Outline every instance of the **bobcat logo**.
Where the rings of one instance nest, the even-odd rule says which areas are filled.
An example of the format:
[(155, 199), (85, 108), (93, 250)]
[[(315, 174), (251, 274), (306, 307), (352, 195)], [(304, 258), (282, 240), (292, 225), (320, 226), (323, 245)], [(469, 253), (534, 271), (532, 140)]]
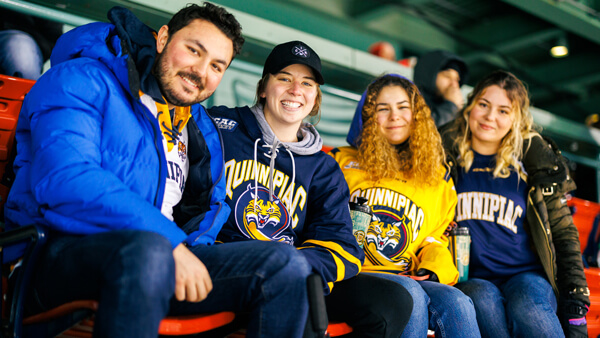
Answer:
[(264, 204), (263, 200), (256, 200), (252, 199), (247, 206), (244, 211), (246, 220), (248, 224), (254, 222), (259, 229), (263, 229), (267, 225), (277, 225), (280, 221), (281, 214), (279, 205), (281, 201), (277, 200), (272, 202), (268, 201)]
[(181, 160), (184, 161), (185, 161), (187, 156), (186, 145), (181, 141), (179, 141), (178, 144), (178, 154)]
[(275, 241), (293, 244), (293, 238), (282, 234), (285, 232), (291, 232), (291, 221), (287, 210), (279, 199), (275, 195), (272, 202), (268, 199), (269, 191), (263, 187), (259, 187), (256, 193), (254, 188), (248, 185), (246, 191), (238, 198), (235, 209), (235, 219), (239, 229), (243, 234), (249, 238), (268, 241)]
[(375, 243), (378, 251), (383, 251), (388, 245), (393, 249), (397, 247), (401, 239), (400, 232), (398, 228), (399, 222), (393, 224), (385, 223), (379, 220), (378, 220), (371, 223), (367, 232), (367, 241)]
[(378, 261), (383, 258), (384, 261), (398, 263), (408, 266), (411, 263), (404, 258), (402, 256), (408, 247), (410, 232), (406, 230), (410, 228), (410, 222), (406, 224), (407, 219), (403, 214), (402, 218), (383, 210), (378, 210), (379, 212), (375, 211), (375, 216), (370, 224), (366, 234), (366, 245), (365, 250), (368, 251), (367, 256)]

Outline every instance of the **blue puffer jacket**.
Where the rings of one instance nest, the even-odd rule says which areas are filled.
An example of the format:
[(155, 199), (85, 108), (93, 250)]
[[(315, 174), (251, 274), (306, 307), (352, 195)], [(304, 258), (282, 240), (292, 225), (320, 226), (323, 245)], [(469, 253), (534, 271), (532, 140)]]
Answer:
[(158, 121), (139, 99), (140, 88), (145, 92), (144, 83), (157, 83), (149, 72), (155, 56), (155, 40), (149, 27), (144, 25), (128, 11), (121, 9), (110, 19), (117, 24), (94, 23), (74, 29), (60, 38), (52, 55), (52, 67), (37, 82), (26, 97), (19, 119), (16, 136), (18, 148), (15, 163), (16, 178), (7, 201), (5, 211), (8, 227), (37, 223), (60, 232), (83, 235), (123, 229), (135, 229), (156, 232), (168, 238), (173, 247), (184, 241), (190, 245), (211, 244), (229, 215), (229, 208), (224, 202), (223, 156), (220, 135), (213, 122), (200, 104), (192, 106), (192, 117), (188, 125), (190, 153), (195, 149), (196, 155), (190, 155), (190, 170), (199, 173), (193, 185), (200, 190), (186, 194), (197, 194), (195, 214), (188, 213), (184, 223), (175, 224), (160, 213), (168, 171)]

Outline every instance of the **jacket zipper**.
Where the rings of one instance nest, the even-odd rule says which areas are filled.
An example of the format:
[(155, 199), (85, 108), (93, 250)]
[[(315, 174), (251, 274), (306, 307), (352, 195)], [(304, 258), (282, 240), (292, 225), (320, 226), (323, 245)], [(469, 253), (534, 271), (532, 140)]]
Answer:
[[(219, 129), (216, 124), (213, 118), (209, 115), (208, 110), (204, 109), (206, 115), (210, 120), (214, 127), (220, 141), (223, 164), (218, 178), (215, 182), (211, 187), (209, 194), (209, 206), (210, 204), (210, 198), (213, 194), (214, 189), (223, 176), (225, 167), (224, 164), (225, 154), (224, 145), (222, 140), (222, 136)], [(208, 229), (207, 229), (196, 237), (192, 243), (194, 243), (202, 236), (212, 229), (216, 220), (216, 215), (220, 214), (222, 207), (223, 202), (216, 202), (220, 206), (217, 210), (216, 214)], [(197, 124), (197, 121), (194, 121), (200, 133), (202, 132)], [(204, 108), (199, 108), (202, 109)]]
[(550, 267), (552, 274), (549, 279), (556, 294), (558, 298), (559, 293), (556, 284), (556, 273), (554, 270), (554, 263), (555, 259), (551, 249), (547, 231), (546, 230), (539, 214), (535, 206), (531, 197), (531, 194), (536, 187), (532, 187), (529, 192), (528, 197), (529, 202), (537, 218), (539, 224), (542, 228), (544, 232), (545, 236), (544, 235), (546, 247), (550, 256)]
[(159, 192), (161, 188), (161, 176), (163, 169), (163, 164), (160, 151), (158, 147), (157, 140), (158, 140), (157, 131), (154, 124), (149, 115), (149, 113), (151, 114), (146, 106), (142, 103), (140, 103), (143, 108), (144, 115), (149, 122), (152, 128), (154, 135), (154, 142), (155, 148), (159, 162), (158, 182), (155, 194), (154, 203), (155, 207), (162, 207), (158, 205)]

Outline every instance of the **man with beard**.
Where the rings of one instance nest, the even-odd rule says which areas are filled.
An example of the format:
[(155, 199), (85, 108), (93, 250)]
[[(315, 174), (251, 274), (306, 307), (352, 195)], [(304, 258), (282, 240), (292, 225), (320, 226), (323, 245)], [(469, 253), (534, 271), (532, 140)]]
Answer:
[[(52, 68), (39, 79), (25, 99), (17, 130), (18, 153), (15, 162), (16, 179), (6, 205), (7, 228), (37, 224), (48, 230), (48, 243), (42, 253), (25, 306), (25, 314), (34, 314), (73, 300), (94, 299), (99, 301), (94, 335), (98, 337), (156, 337), (161, 319), (170, 312), (180, 314), (229, 310), (250, 312), (249, 336), (289, 337), (301, 335), (307, 314), (306, 283), (309, 267), (298, 263), (295, 249), (281, 250), (272, 243), (255, 242), (211, 245), (230, 212), (225, 199), (222, 150), (219, 131), (200, 103), (213, 93), (234, 56), (239, 53), (243, 43), (240, 24), (223, 8), (206, 3), (202, 6), (190, 5), (180, 11), (156, 33), (123, 8), (113, 8), (108, 15), (111, 23), (94, 23), (74, 29), (60, 38), (52, 55)], [(184, 194), (196, 203), (183, 209), (177, 205)], [(187, 182), (188, 173), (194, 172), (194, 178)]]

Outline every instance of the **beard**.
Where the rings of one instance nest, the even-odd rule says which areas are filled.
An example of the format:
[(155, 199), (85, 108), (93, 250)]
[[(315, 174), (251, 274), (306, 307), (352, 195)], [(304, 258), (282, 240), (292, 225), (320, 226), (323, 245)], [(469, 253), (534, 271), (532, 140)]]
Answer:
[[(213, 94), (212, 92), (208, 93), (205, 92), (205, 88), (201, 77), (191, 72), (180, 71), (175, 74), (170, 74), (171, 69), (167, 62), (166, 56), (168, 44), (164, 51), (158, 55), (152, 71), (158, 82), (162, 94), (168, 103), (177, 106), (184, 107), (199, 103), (205, 100)], [(185, 87), (176, 91), (174, 82), (176, 78), (182, 76), (197, 86), (197, 93), (196, 97), (190, 98), (190, 94), (195, 92)]]

